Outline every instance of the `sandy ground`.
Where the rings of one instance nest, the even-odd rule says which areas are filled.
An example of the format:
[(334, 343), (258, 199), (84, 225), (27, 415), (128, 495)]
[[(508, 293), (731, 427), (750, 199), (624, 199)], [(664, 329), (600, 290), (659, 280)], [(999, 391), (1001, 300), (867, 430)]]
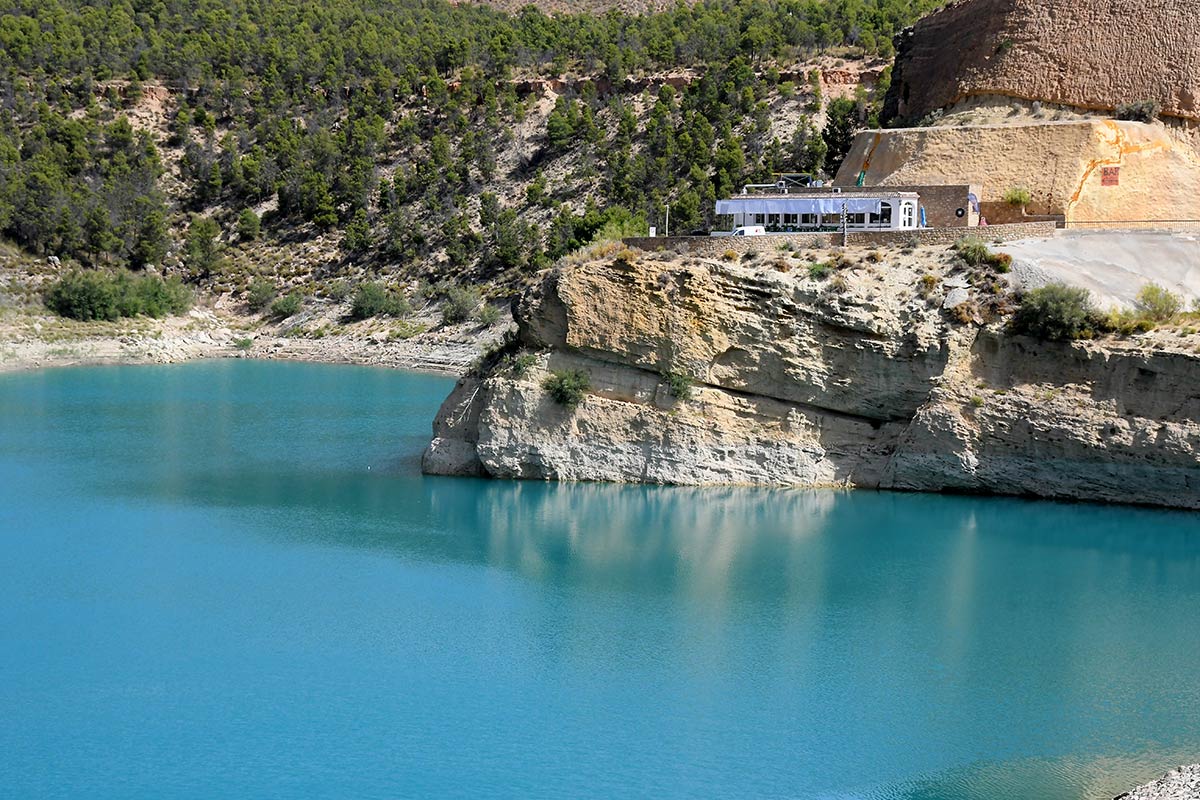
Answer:
[(1192, 302), (1200, 299), (1200, 232), (1178, 233), (1152, 231), (1092, 232), (1060, 231), (1054, 238), (1025, 240), (996, 246), (997, 250), (1008, 253), (1014, 257), (1013, 276), (1018, 285), (1031, 289), (1057, 280), (1089, 289), (1100, 307), (1132, 306), (1140, 289), (1149, 282), (1154, 282), (1182, 295)]

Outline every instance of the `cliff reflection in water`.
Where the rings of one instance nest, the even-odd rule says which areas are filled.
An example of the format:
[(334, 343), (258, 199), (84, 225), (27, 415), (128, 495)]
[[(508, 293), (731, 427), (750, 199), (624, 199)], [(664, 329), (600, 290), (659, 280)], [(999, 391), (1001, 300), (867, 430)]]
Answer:
[(628, 487), (590, 484), (564, 485), (537, 483), (476, 483), (467, 497), (458, 482), (436, 480), (430, 488), (428, 501), (435, 516), (445, 521), (448, 529), (477, 536), (484, 561), (534, 579), (550, 579), (578, 584), (659, 592), (683, 592), (715, 597), (746, 589), (766, 595), (786, 589), (798, 560), (812, 555), (800, 541), (825, 529), (827, 517), (839, 501), (836, 492), (808, 492)]

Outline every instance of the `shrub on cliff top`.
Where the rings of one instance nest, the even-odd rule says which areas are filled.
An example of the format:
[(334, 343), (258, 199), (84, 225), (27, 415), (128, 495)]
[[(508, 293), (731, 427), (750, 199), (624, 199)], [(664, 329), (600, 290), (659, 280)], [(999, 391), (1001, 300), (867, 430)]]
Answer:
[(1183, 310), (1184, 302), (1182, 297), (1155, 283), (1149, 283), (1141, 289), (1137, 297), (1137, 306), (1143, 316), (1155, 323), (1163, 323), (1169, 321)]
[(1029, 292), (1025, 295), (1012, 321), (1013, 332), (1051, 341), (1064, 341), (1082, 338), (1090, 330), (1095, 311), (1090, 294), (1086, 289), (1068, 286), (1061, 283), (1053, 283)]
[(586, 372), (578, 370), (556, 371), (547, 376), (543, 383), (543, 387), (554, 401), (570, 409), (577, 407), (582, 401), (590, 386), (590, 380)]

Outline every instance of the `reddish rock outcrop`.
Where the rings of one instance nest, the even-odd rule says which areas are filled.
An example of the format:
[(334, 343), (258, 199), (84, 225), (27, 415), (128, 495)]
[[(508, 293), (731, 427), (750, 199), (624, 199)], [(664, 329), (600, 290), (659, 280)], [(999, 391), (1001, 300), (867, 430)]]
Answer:
[(1110, 110), (1125, 102), (1157, 100), (1164, 115), (1200, 120), (1200, 17), (1192, 3), (1175, 0), (960, 0), (929, 16), (900, 36), (893, 80), (884, 108), (885, 121), (911, 124), (931, 113), (969, 98), (988, 95), (1049, 102), (1085, 109)]

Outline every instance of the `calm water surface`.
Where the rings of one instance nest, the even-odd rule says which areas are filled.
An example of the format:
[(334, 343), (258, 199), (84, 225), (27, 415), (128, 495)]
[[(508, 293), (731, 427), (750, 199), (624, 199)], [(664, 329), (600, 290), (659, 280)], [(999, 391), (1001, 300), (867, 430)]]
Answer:
[(436, 406), (453, 385), (447, 379), (362, 368), (229, 361), (170, 367), (72, 369), (0, 377), (0, 797), (909, 798), (1104, 798), (1200, 754), (1200, 524), (1192, 514), (999, 500), (856, 493), (564, 486), (423, 478), (417, 464)]

